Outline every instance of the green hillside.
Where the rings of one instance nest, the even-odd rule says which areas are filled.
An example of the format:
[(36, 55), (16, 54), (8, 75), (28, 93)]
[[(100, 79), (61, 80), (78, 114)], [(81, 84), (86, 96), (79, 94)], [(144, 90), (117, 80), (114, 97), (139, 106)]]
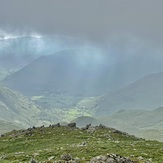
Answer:
[(154, 140), (163, 141), (163, 135), (162, 137), (163, 129), (163, 109), (162, 107), (151, 111), (137, 110), (123, 110), (116, 113), (112, 115), (100, 117), (99, 120), (102, 123), (108, 126), (114, 127), (118, 129), (143, 138), (150, 139)]
[(7, 121), (12, 123), (21, 127), (27, 127), (35, 125), (35, 126), (42, 125), (47, 125), (51, 123), (62, 122), (68, 122), (79, 116), (90, 116), (94, 115), (95, 111), (94, 109), (98, 101), (99, 97), (79, 97), (81, 96), (73, 97), (75, 96), (55, 95), (55, 94), (40, 96), (33, 96), (30, 98), (23, 95), (20, 92), (14, 91), (6, 87), (0, 86), (0, 110), (1, 108), (0, 120)]
[(53, 161), (63, 160), (59, 162), (65, 162), (71, 159), (77, 160), (75, 162), (87, 162), (93, 158), (93, 157), (101, 155), (112, 154), (112, 159), (118, 155), (129, 158), (127, 159), (133, 161), (129, 163), (143, 163), (147, 162), (158, 163), (163, 163), (162, 153), (162, 149), (163, 143), (155, 141), (146, 141), (127, 134), (111, 128), (107, 128), (103, 126), (95, 127), (91, 127), (86, 130), (67, 127), (51, 127), (45, 127), (33, 128), (26, 130), (13, 131), (4, 135), (0, 139), (0, 162), (5, 163), (17, 163), (24, 162), (28, 163), (32, 158), (39, 161), (41, 163), (45, 162), (48, 163), (53, 163)]
[(138, 110), (153, 110), (153, 108), (157, 108), (161, 106), (163, 106), (163, 73), (154, 73), (144, 77), (137, 81), (122, 89), (118, 90), (119, 91), (109, 93), (103, 96), (99, 102), (96, 108), (96, 115), (104, 115), (114, 113), (118, 111), (119, 110), (124, 110), (122, 109), (129, 110), (135, 109)]
[(37, 105), (27, 97), (18, 92), (2, 86), (0, 86), (0, 110), (1, 108), (0, 120), (11, 122), (18, 125), (18, 126), (27, 127), (35, 125), (49, 124), (51, 122), (55, 122), (55, 120), (58, 121), (57, 117), (55, 114), (51, 114), (48, 112), (45, 111), (48, 109), (44, 108), (44, 109), (41, 107)]

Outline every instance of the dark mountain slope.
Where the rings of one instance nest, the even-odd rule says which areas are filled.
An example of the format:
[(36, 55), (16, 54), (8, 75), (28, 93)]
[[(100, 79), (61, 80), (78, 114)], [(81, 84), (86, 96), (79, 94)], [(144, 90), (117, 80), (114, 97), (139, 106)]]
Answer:
[[(99, 54), (94, 51), (90, 50), (90, 55), (83, 53), (79, 53), (79, 49), (75, 50), (67, 50), (61, 51), (51, 55), (41, 57), (19, 71), (5, 79), (4, 83), (8, 86), (12, 88), (20, 91), (26, 94), (30, 94), (45, 93), (45, 91), (53, 92), (57, 93), (80, 94), (84, 95), (87, 94), (99, 94), (103, 92), (106, 88), (107, 82), (100, 80), (104, 80), (102, 76), (106, 76), (107, 65), (110, 61), (105, 59), (105, 57)], [(100, 84), (103, 83), (103, 85)]]
[(110, 91), (118, 90), (132, 83), (148, 74), (153, 73), (163, 72), (163, 65), (162, 63), (163, 59), (162, 55), (158, 54), (152, 55), (154, 54), (139, 54), (123, 59), (117, 63), (113, 65), (112, 61), (110, 57), (106, 55), (102, 55), (98, 50), (94, 49), (82, 49), (78, 48), (73, 50), (65, 50), (57, 52), (51, 55), (41, 57), (36, 60), (19, 71), (7, 77), (3, 83), (5, 83), (5, 85), (29, 95), (38, 94), (43, 94), (46, 92), (61, 93), (65, 93), (73, 95), (100, 95)]
[(110, 93), (102, 97), (96, 109), (97, 109), (96, 114), (98, 115), (102, 114), (103, 115), (115, 112), (122, 109), (135, 109), (150, 110), (158, 107), (163, 106), (163, 73), (155, 73), (145, 77), (122, 89), (118, 91)]
[(108, 71), (109, 79), (108, 87), (110, 87), (110, 90), (113, 91), (118, 90), (125, 87), (142, 78), (152, 73), (156, 73), (163, 72), (163, 63), (162, 65), (163, 59), (163, 55), (158, 53), (158, 54), (150, 52), (148, 53), (141, 54), (143, 53), (141, 53), (127, 58), (121, 61), (116, 64), (112, 65), (107, 71)]
[(73, 46), (78, 47), (82, 45), (83, 45), (83, 41), (82, 41), (78, 39), (66, 37), (43, 36), (36, 34), (18, 35), (11, 35), (6, 33), (2, 34), (0, 30), (0, 80), (4, 78), (4, 77), (13, 73), (19, 70), (41, 56), (46, 55), (44, 54), (48, 55), (54, 53), (59, 50), (70, 48)]

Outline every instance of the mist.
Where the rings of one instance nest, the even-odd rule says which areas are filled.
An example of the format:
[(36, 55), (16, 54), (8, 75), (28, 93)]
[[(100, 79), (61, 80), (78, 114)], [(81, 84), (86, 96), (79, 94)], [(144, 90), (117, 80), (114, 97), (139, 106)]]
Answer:
[[(98, 49), (111, 58), (113, 63), (123, 60), (138, 54), (143, 54), (154, 55), (155, 51), (162, 53), (162, 34), (163, 36), (162, 28), (163, 24), (162, 19), (163, 12), (161, 7), (163, 4), (162, 0), (158, 0), (154, 2), (151, 0), (144, 0), (143, 2), (137, 1), (124, 0), (123, 2), (120, 0), (116, 1), (110, 0), (111, 1), (101, 0), (100, 2), (97, 0), (82, 1), (70, 0), (67, 2), (64, 0), (59, 1), (55, 0), (47, 0), (46, 2), (42, 0), (29, 1), (13, 0), (5, 0), (7, 1), (0, 0), (0, 42), (1, 40), (0, 49), (0, 56), (9, 56), (13, 55), (22, 56), (32, 61), (42, 55), (48, 55), (64, 49), (76, 49), (80, 48), (89, 49)], [(20, 42), (17, 40), (22, 40), (20, 44), (14, 42)], [(24, 50), (22, 47), (22, 41), (23, 43)], [(149, 53), (151, 50), (153, 54)], [(12, 46), (15, 47), (13, 50)], [(7, 52), (5, 52), (7, 48)]]

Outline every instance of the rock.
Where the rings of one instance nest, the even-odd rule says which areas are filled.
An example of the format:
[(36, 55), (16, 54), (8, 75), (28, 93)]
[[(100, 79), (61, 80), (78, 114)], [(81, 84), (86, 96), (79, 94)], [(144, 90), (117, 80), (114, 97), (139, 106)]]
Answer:
[(34, 152), (33, 157), (39, 156), (39, 153), (35, 153)]
[(143, 160), (144, 158), (141, 156), (138, 157), (139, 160)]
[(38, 163), (36, 160), (32, 159), (29, 163)]
[(79, 146), (87, 146), (87, 143), (85, 142), (81, 142), (83, 143), (79, 144)]
[(61, 160), (68, 161), (72, 160), (72, 156), (69, 154), (65, 154), (61, 156)]
[(113, 154), (109, 154), (102, 156), (98, 156), (91, 159), (92, 160), (86, 163), (135, 163), (133, 161), (127, 158), (123, 157), (119, 155)]
[(56, 123), (58, 124), (54, 124), (50, 127), (54, 128), (55, 127), (60, 127), (61, 126), (60, 123)]
[(19, 155), (24, 154), (24, 152), (16, 152), (15, 155)]
[(55, 158), (55, 156), (52, 156), (48, 158), (49, 161)]
[(80, 162), (80, 158), (76, 157), (73, 159), (77, 162)]
[(5, 134), (2, 134), (1, 137), (5, 137)]
[(97, 130), (95, 129), (97, 128), (93, 127), (90, 126), (87, 130), (87, 132), (91, 134), (95, 132)]
[(76, 123), (74, 122), (72, 123), (68, 123), (67, 126), (72, 128), (76, 128)]
[(80, 129), (85, 130), (89, 129), (89, 126), (90, 128), (91, 124), (88, 124), (84, 127)]
[(28, 128), (27, 131), (32, 131), (33, 129), (32, 128)]
[(104, 128), (102, 129), (106, 128), (107, 128), (107, 127), (101, 124), (97, 127), (100, 128)]

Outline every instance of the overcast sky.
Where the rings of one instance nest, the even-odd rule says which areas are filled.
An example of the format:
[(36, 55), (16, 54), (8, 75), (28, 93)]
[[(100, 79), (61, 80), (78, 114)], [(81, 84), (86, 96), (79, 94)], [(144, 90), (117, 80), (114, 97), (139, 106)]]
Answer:
[(163, 0), (0, 0), (0, 28), (7, 28), (23, 30), (34, 30), (42, 33), (49, 34), (55, 34), (72, 36), (79, 37), (83, 37), (99, 43), (104, 43), (114, 35), (130, 35), (138, 37), (145, 40), (151, 41), (155, 44), (162, 46), (163, 38)]

